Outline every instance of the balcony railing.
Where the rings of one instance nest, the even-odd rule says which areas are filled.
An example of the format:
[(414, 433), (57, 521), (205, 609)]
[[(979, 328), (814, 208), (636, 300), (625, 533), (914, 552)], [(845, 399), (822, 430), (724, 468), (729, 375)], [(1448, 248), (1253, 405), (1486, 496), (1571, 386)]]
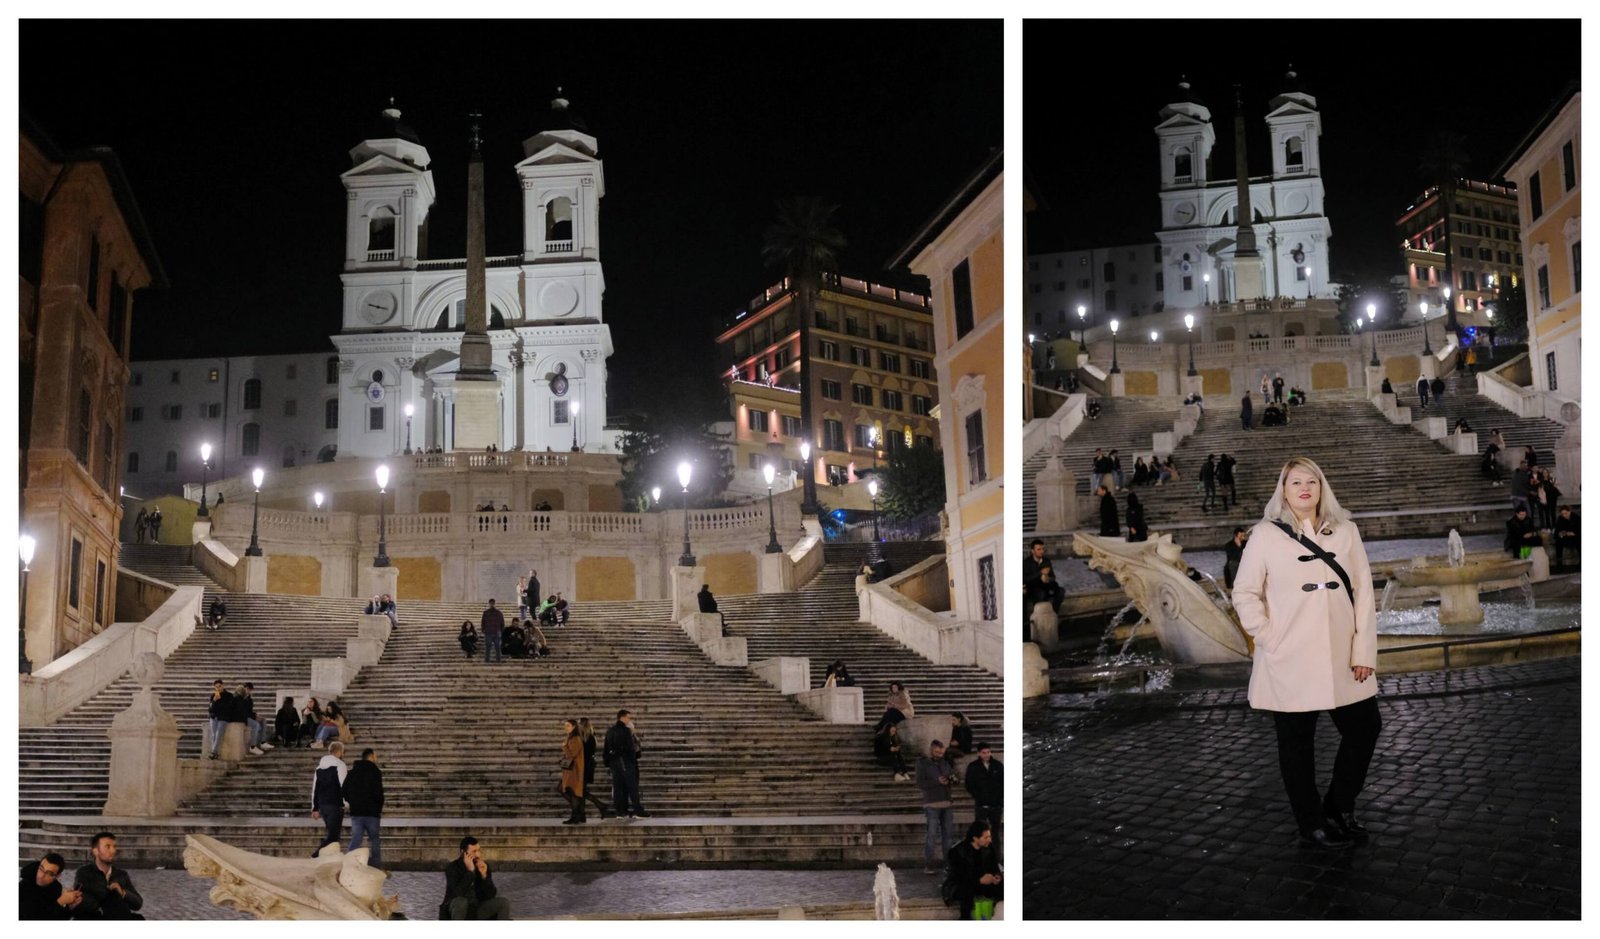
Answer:
[(561, 253), (572, 253), (574, 241), (570, 240), (563, 241), (546, 241), (544, 247), (544, 253), (548, 254)]
[(366, 260), (369, 262), (376, 262), (393, 261), (397, 255), (394, 249), (388, 250), (366, 251)]
[(500, 453), (467, 452), (463, 453), (417, 454), (413, 456), (414, 468), (425, 469), (450, 468), (465, 466), (476, 468), (499, 467), (512, 468), (519, 467), (540, 468), (569, 466), (570, 455), (562, 453)]

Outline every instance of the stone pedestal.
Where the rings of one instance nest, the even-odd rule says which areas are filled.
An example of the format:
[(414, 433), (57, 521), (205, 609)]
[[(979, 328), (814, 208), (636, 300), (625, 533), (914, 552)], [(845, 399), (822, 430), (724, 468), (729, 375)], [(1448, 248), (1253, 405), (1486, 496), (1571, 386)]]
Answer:
[(113, 719), (108, 735), (112, 741), (108, 800), (104, 803), (103, 814), (109, 816), (172, 817), (178, 803), (178, 771), (177, 744), (180, 734), (176, 719), (162, 709), (154, 691), (135, 692), (131, 706)]
[(1045, 651), (1054, 651), (1059, 645), (1059, 618), (1048, 602), (1035, 603), (1030, 619), (1033, 641)]
[(1051, 691), (1047, 671), (1049, 666), (1036, 643), (1025, 643), (1023, 647), (1023, 695), (1024, 699), (1047, 695)]
[(329, 700), (340, 695), (347, 686), (349, 679), (349, 671), (346, 666), (346, 660), (341, 657), (326, 657), (311, 659), (311, 691), (325, 707)]
[(392, 627), (388, 616), (384, 614), (361, 614), (357, 616), (358, 636), (362, 639), (371, 639), (385, 644), (390, 636)]
[(744, 667), (748, 665), (747, 641), (745, 637), (722, 637), (700, 644), (703, 651), (719, 666), (731, 666)]
[(1438, 377), (1439, 367), (1437, 359), (1432, 355), (1420, 355), (1419, 360), (1421, 377), (1429, 378), (1430, 382), (1433, 378)]
[(1458, 584), (1448, 584), (1440, 587), (1440, 606), (1438, 615), (1440, 624), (1445, 626), (1478, 624), (1483, 621), (1484, 615), (1479, 596), (1479, 584), (1475, 582)]
[(221, 746), (217, 749), (218, 759), (233, 762), (243, 761), (248, 752), (248, 724), (241, 722), (230, 722), (225, 725)]
[(857, 574), (854, 579), (854, 592), (859, 598), (861, 594), (866, 588), (868, 584), (868, 580), (866, 574)]
[(458, 374), (454, 383), (454, 448), (458, 450), (482, 450), (500, 442), (500, 383), (490, 375), (488, 380), (468, 380), (466, 376)]
[(1443, 443), (1454, 453), (1458, 455), (1478, 455), (1478, 441), (1476, 433), (1467, 433), (1465, 434), (1450, 434), (1444, 438)]
[(385, 644), (377, 638), (361, 637), (347, 639), (347, 649), (345, 659), (350, 665), (358, 668), (375, 664), (380, 660)]
[(1185, 364), (1185, 373), (1179, 378), (1179, 394), (1186, 397), (1192, 394), (1198, 394), (1204, 396), (1203, 386), (1204, 382), (1202, 375), (1187, 376), (1187, 368)]
[(787, 552), (760, 554), (758, 565), (758, 591), (763, 594), (788, 592), (794, 590), (793, 575), (793, 562)]
[(710, 641), (721, 638), (721, 619), (718, 613), (703, 613), (695, 612), (680, 618), (679, 623), (691, 640), (701, 646)]
[(1075, 529), (1079, 522), (1077, 511), (1074, 474), (1062, 466), (1060, 458), (1052, 456), (1037, 475), (1035, 483), (1037, 515), (1036, 530), (1044, 532), (1063, 532)]
[(196, 518), (191, 529), (191, 544), (197, 544), (209, 538), (211, 529), (211, 522), (209, 516), (204, 518)]
[(1384, 370), (1382, 366), (1373, 366), (1369, 365), (1364, 368), (1366, 392), (1369, 399), (1378, 396), (1381, 392)]
[(699, 610), (697, 595), (705, 581), (705, 568), (701, 566), (688, 567), (674, 566), (672, 570), (672, 582), (673, 620), (681, 623), (687, 615), (698, 614)]
[(797, 701), (830, 723), (853, 724), (865, 724), (863, 690), (859, 687), (835, 687), (805, 690), (795, 696)]
[(400, 598), (397, 588), (399, 569), (393, 566), (379, 568), (371, 566), (369, 558), (363, 558), (358, 575), (358, 590), (361, 599), (365, 600), (375, 595), (390, 594), (397, 602)]
[(1125, 377), (1122, 372), (1108, 374), (1105, 379), (1106, 397), (1117, 398), (1125, 396)]
[(256, 556), (242, 555), (239, 559), (239, 566), (242, 590), (247, 593), (265, 593), (267, 589), (267, 575), (269, 559), (265, 556)]
[(751, 663), (750, 668), (761, 678), (785, 695), (794, 695), (811, 690), (809, 657), (775, 657)]

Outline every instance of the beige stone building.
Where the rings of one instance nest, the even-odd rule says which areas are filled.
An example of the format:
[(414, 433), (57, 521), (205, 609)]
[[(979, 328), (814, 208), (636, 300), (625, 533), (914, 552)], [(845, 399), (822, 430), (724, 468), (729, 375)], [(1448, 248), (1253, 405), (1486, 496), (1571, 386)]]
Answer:
[[(1438, 186), (1426, 190), (1396, 221), (1409, 293), (1407, 319), (1418, 310), (1420, 301), (1428, 301), (1431, 319), (1444, 309), (1444, 288), (1451, 288), (1450, 302), (1463, 326), (1488, 323), (1484, 308), (1495, 299), (1497, 287), (1517, 282), (1523, 262), (1516, 188), (1462, 178), (1457, 180), (1450, 205), (1445, 206)], [(1449, 265), (1454, 284), (1447, 283), (1445, 250), (1452, 252)]]
[(121, 166), (112, 150), (100, 146), (66, 154), (25, 118), (20, 132), (20, 486), (20, 532), (36, 539), (24, 610), (27, 658), (36, 669), (105, 630), (115, 615), (123, 414), (127, 383), (132, 300), (135, 290), (164, 284), (164, 274)]

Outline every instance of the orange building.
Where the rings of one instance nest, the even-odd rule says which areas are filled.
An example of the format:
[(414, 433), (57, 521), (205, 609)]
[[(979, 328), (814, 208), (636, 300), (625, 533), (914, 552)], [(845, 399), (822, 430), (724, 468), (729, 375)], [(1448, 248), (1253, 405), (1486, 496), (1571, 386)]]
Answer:
[(36, 669), (81, 644), (110, 625), (115, 615), (122, 439), (133, 294), (141, 288), (165, 285), (164, 275), (127, 180), (114, 153), (104, 146), (64, 153), (24, 117), (20, 137), (20, 530), (35, 540), (24, 610), (25, 656)]

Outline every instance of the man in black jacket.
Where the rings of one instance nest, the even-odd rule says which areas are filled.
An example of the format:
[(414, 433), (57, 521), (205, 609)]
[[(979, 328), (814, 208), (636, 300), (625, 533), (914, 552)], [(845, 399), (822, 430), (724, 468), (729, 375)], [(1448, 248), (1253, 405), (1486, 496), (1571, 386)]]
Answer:
[(1572, 551), (1575, 560), (1580, 547), (1580, 525), (1578, 516), (1574, 512), (1571, 505), (1564, 505), (1559, 507), (1559, 513), (1553, 531), (1554, 556), (1557, 564), (1562, 563), (1564, 551)]
[(313, 856), (328, 844), (336, 843), (340, 840), (344, 811), (343, 785), (349, 770), (343, 760), (344, 744), (336, 739), (329, 743), (327, 754), (323, 756), (314, 773), (311, 817), (325, 822), (325, 836)]
[(227, 615), (227, 608), (221, 597), (217, 596), (212, 601), (208, 608), (206, 624), (209, 629), (216, 630), (223, 624)]
[(945, 894), (960, 902), (960, 920), (973, 920), (975, 901), (980, 897), (997, 900), (1003, 897), (1002, 878), (997, 855), (992, 844), (992, 833), (986, 820), (978, 819), (969, 825), (964, 839), (952, 848), (947, 855), (950, 885), (953, 889)]
[(617, 721), (607, 732), (604, 743), (603, 759), (611, 773), (613, 785), (613, 797), (616, 814), (630, 819), (652, 817), (642, 807), (640, 790), (638, 760), (643, 748), (633, 726), (631, 712), (624, 708), (618, 712)]
[(65, 920), (71, 918), (83, 898), (80, 890), (64, 890), (58, 879), (64, 868), (64, 860), (60, 854), (51, 851), (37, 861), (22, 867), (20, 883), (19, 920)]
[(706, 614), (714, 613), (719, 616), (721, 635), (725, 637), (729, 635), (725, 615), (719, 610), (713, 594), (708, 584), (703, 584), (702, 589), (697, 595), (699, 612)]
[(226, 691), (222, 679), (216, 679), (213, 684), (213, 689), (208, 709), (212, 738), (209, 759), (216, 759), (228, 723), (233, 720), (234, 707), (232, 694)]
[(354, 852), (362, 845), (364, 835), (370, 835), (371, 845), (368, 866), (382, 869), (380, 829), (384, 792), (381, 770), (378, 765), (375, 749), (369, 747), (363, 751), (361, 759), (352, 766), (343, 783), (343, 798), (348, 803), (351, 820), (352, 838), (346, 853)]
[(247, 741), (249, 745), (249, 752), (254, 755), (263, 755), (265, 749), (272, 749), (273, 745), (265, 740), (264, 727), (255, 711), (253, 697), (253, 683), (245, 682), (240, 687), (234, 698), (234, 712), (233, 721), (245, 723), (247, 728)]
[(1238, 503), (1234, 473), (1237, 461), (1224, 452), (1219, 460), (1217, 477), (1219, 485), (1226, 488), (1227, 494), (1223, 501), (1223, 507), (1228, 509), (1230, 500), (1235, 507)]
[(1513, 515), (1506, 523), (1507, 530), (1504, 547), (1512, 558), (1518, 558), (1523, 547), (1536, 547), (1542, 544), (1536, 523), (1530, 518), (1526, 505), (1518, 504)]
[(977, 746), (978, 758), (967, 765), (965, 772), (965, 787), (974, 800), (976, 821), (987, 821), (993, 833), (996, 854), (1000, 852), (1003, 812), (1003, 764), (992, 758), (990, 744), (981, 741)]
[(137, 911), (144, 905), (142, 897), (135, 888), (127, 871), (113, 866), (117, 851), (115, 835), (107, 830), (94, 834), (91, 843), (91, 862), (78, 869), (75, 876), (75, 888), (83, 894), (75, 913), (75, 919), (89, 919), (144, 920)]
[(488, 866), (482, 857), (477, 838), (469, 835), (463, 838), (460, 844), (460, 855), (445, 868), (446, 896), (440, 908), (440, 919), (445, 920), (507, 920), (511, 918), (509, 900), (499, 897)]

